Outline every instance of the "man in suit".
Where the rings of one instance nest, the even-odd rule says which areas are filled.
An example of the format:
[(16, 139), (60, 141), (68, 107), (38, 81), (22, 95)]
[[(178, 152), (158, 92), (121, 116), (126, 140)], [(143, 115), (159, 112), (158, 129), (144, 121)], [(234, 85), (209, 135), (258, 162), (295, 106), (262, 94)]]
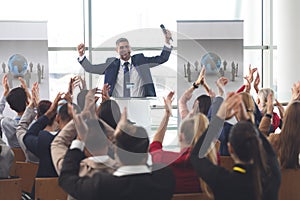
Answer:
[[(140, 127), (130, 124), (127, 119), (125, 109), (115, 132), (115, 159), (119, 162), (120, 166), (113, 174), (102, 171), (96, 173), (91, 177), (85, 176), (79, 177), (80, 163), (84, 158), (83, 150), (86, 145), (91, 150), (91, 143), (88, 143), (87, 139), (92, 132), (101, 132), (98, 121), (95, 116), (93, 119), (86, 119), (83, 114), (74, 114), (73, 117), (78, 135), (76, 140), (73, 141), (70, 148), (67, 152), (62, 165), (62, 169), (59, 178), (59, 185), (69, 194), (78, 199), (83, 199), (87, 200), (94, 199), (108, 199), (112, 200), (125, 199), (138, 200), (142, 199), (147, 200), (171, 200), (175, 186), (175, 179), (173, 173), (168, 167), (155, 165), (151, 168), (146, 164), (148, 156), (149, 140), (146, 130), (142, 127)], [(98, 138), (99, 144), (105, 142), (106, 138)], [(96, 140), (91, 140), (93, 145), (97, 144)]]
[(89, 61), (84, 55), (85, 45), (80, 43), (77, 48), (79, 55), (78, 61), (81, 64), (85, 71), (96, 74), (105, 74), (105, 78), (104, 83), (108, 83), (110, 86), (110, 90), (109, 95), (115, 97), (151, 97), (156, 96), (156, 94), (150, 70), (151, 67), (155, 67), (168, 61), (172, 48), (170, 41), (172, 37), (170, 31), (166, 29), (165, 36), (165, 45), (160, 55), (152, 57), (145, 57), (142, 53), (131, 56), (131, 48), (129, 42), (126, 38), (119, 38), (116, 42), (116, 51), (120, 57), (118, 58), (108, 58), (105, 63), (93, 65)]

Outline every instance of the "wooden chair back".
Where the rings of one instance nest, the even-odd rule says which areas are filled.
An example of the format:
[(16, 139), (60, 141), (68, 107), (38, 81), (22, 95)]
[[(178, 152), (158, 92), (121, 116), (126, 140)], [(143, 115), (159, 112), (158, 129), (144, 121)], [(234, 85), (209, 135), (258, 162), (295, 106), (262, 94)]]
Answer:
[(300, 198), (300, 187), (299, 189), (300, 181), (300, 169), (286, 169), (281, 171), (281, 184), (279, 192), (279, 200), (287, 200), (285, 199), (292, 200), (299, 200)]
[(36, 164), (31, 163), (27, 162), (18, 162), (17, 160), (15, 168), (15, 175), (21, 178), (22, 180), (22, 190), (26, 192), (31, 193), (35, 178), (38, 169), (38, 165)]
[(11, 148), (14, 153), (14, 156), (16, 157), (14, 157), (16, 161), (18, 161), (25, 162), (26, 158), (24, 153), (22, 149), (20, 148)]
[(58, 178), (56, 177), (52, 178), (35, 178), (35, 199), (38, 200), (66, 200), (67, 198), (67, 194), (58, 184)]
[(21, 200), (22, 198), (21, 180), (21, 178), (14, 178), (10, 179), (0, 179), (0, 198), (3, 200)]

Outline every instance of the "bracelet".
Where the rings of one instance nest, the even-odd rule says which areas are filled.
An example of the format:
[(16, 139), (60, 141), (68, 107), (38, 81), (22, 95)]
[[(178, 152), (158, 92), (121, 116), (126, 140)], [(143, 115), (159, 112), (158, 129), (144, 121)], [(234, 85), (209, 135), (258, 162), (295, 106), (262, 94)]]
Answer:
[(194, 81), (193, 86), (196, 90), (199, 86), (195, 84), (195, 83)]
[(265, 114), (265, 116), (271, 119), (272, 119), (272, 114)]

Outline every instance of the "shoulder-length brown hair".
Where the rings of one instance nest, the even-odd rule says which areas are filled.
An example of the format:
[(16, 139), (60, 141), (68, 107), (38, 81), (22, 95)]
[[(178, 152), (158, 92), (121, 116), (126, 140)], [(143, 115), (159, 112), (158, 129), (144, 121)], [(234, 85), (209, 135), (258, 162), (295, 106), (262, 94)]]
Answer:
[(299, 163), (300, 140), (300, 101), (293, 101), (288, 107), (284, 115), (283, 122), (283, 126), (280, 134), (278, 146), (278, 155), (281, 167), (286, 169), (291, 168), (300, 168)]

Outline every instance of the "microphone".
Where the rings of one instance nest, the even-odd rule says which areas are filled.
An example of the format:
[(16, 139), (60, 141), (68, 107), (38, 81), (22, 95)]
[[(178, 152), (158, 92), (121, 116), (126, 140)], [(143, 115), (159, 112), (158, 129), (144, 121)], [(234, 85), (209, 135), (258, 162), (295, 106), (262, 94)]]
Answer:
[[(165, 35), (167, 32), (165, 27), (162, 23), (160, 26), (160, 27), (162, 30)], [(170, 40), (173, 41), (172, 37), (170, 37)]]

